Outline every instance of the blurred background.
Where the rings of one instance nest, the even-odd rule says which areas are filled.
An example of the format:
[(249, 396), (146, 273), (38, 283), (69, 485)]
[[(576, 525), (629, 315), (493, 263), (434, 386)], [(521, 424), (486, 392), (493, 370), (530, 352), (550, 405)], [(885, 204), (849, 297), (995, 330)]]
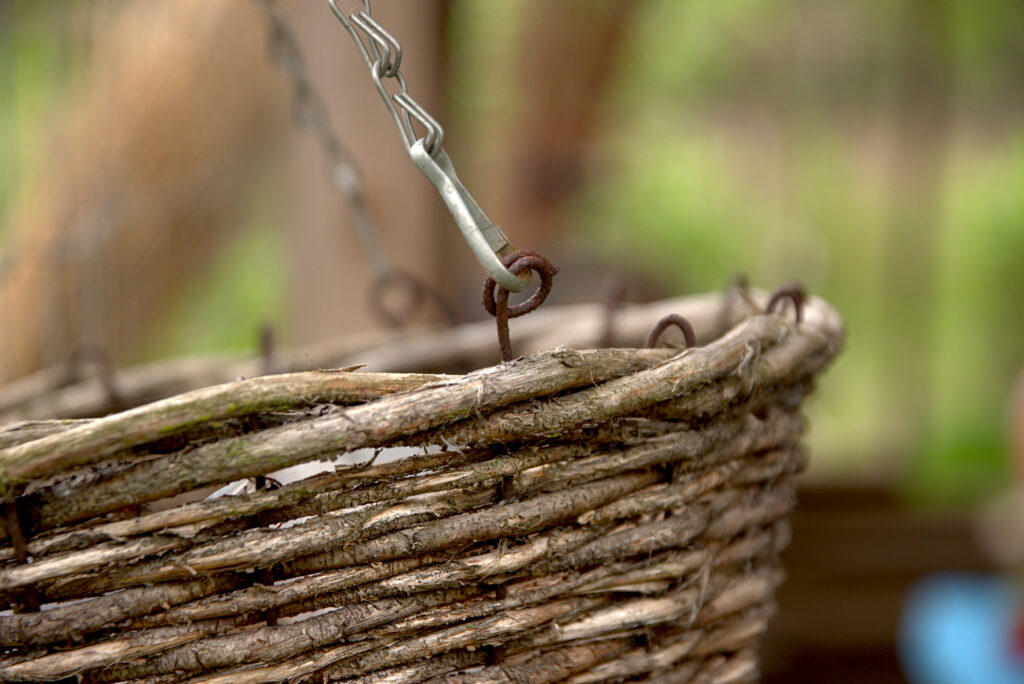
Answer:
[[(540, 250), (562, 268), (549, 305), (598, 300), (614, 273), (634, 301), (724, 289), (740, 273), (767, 290), (796, 279), (835, 305), (848, 321), (849, 343), (809, 407), (812, 460), (787, 562), (790, 575), (766, 659), (766, 677), (794, 681), (900, 681), (894, 642), (902, 599), (913, 578), (940, 569), (986, 569), (992, 561), (977, 548), (970, 513), (1011, 482), (1010, 397), (1024, 358), (1024, 6), (1015, 0), (376, 0), (373, 15), (403, 44), (409, 91), (445, 125), (445, 145), (468, 189), (517, 246)], [(381, 326), (366, 304), (372, 275), (347, 208), (326, 177), (320, 148), (292, 114), (290, 82), (267, 48), (267, 6), (245, 0), (0, 0), (0, 385), (65, 360), (78, 344), (96, 344), (119, 365), (221, 351), (256, 352), (259, 328), (272, 324), (282, 344), (296, 347)], [(272, 8), (293, 30), (338, 136), (355, 156), (387, 259), (433, 286), (468, 321), (486, 317), (477, 301), (481, 272), (432, 187), (410, 163), (350, 39), (322, 1), (278, 0)]]

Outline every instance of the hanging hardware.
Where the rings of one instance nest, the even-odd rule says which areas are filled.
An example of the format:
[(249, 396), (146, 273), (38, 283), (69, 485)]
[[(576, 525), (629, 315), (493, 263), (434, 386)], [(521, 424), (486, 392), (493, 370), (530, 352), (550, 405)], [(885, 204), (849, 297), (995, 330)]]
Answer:
[(264, 8), (268, 23), (268, 45), (271, 58), (288, 75), (292, 90), (292, 109), (295, 123), (315, 138), (322, 153), (327, 178), (333, 187), (345, 200), (352, 213), (354, 224), (375, 281), (391, 280), (393, 272), (380, 246), (377, 227), (368, 207), (363, 190), (361, 174), (351, 152), (333, 129), (325, 102), (314, 85), (295, 34), (276, 9), (276, 0), (253, 0)]
[[(331, 10), (352, 38), (370, 73), (373, 83), (395, 124), (403, 145), (413, 162), (438, 191), (475, 256), (488, 275), (484, 288), (484, 307), (495, 317), (502, 360), (512, 360), (508, 323), (509, 318), (523, 315), (537, 308), (549, 294), (557, 268), (538, 253), (524, 250), (514, 251), (507, 237), (486, 215), (461, 182), (443, 146), (444, 132), (440, 123), (409, 95), (406, 80), (400, 69), (403, 57), (401, 44), (372, 17), (369, 0), (362, 0), (362, 10), (347, 15), (339, 8), (337, 0), (328, 0)], [(521, 292), (531, 280), (530, 271), (536, 271), (541, 277), (540, 287), (527, 301), (512, 307), (508, 305), (509, 292)], [(398, 92), (391, 94), (383, 79), (392, 79)], [(414, 120), (426, 132), (419, 138), (413, 126)]]
[(288, 76), (292, 89), (292, 107), (294, 121), (317, 141), (325, 167), (325, 174), (332, 188), (341, 196), (351, 213), (355, 230), (370, 270), (373, 282), (369, 297), (371, 312), (387, 326), (397, 328), (407, 326), (413, 307), (396, 310), (387, 303), (384, 293), (390, 290), (402, 290), (406, 301), (421, 302), (427, 299), (435, 300), (449, 325), (458, 324), (457, 316), (441, 296), (410, 273), (394, 268), (389, 262), (380, 244), (378, 228), (369, 208), (363, 188), (362, 177), (353, 155), (332, 127), (325, 102), (314, 85), (297, 39), (292, 29), (276, 9), (276, 0), (252, 0), (262, 7), (268, 22), (268, 43), (270, 57)]
[(658, 343), (661, 336), (668, 327), (673, 325), (679, 328), (683, 333), (687, 350), (696, 346), (696, 339), (693, 327), (686, 318), (678, 314), (669, 314), (660, 319), (649, 335), (645, 343), (645, 348), (654, 348)]
[(539, 307), (551, 291), (554, 276), (559, 269), (541, 255), (531, 250), (518, 250), (502, 257), (502, 265), (516, 278), (522, 273), (534, 271), (540, 276), (540, 285), (535, 293), (526, 300), (513, 306), (508, 306), (509, 290), (489, 276), (484, 283), (482, 301), (484, 307), (496, 320), (501, 357), (503, 361), (511, 361), (513, 357), (508, 325), (509, 319), (527, 314)]
[[(507, 237), (486, 215), (461, 182), (450, 159), (442, 146), (444, 132), (440, 124), (408, 94), (407, 84), (400, 70), (403, 55), (400, 43), (371, 17), (370, 0), (362, 0), (362, 10), (346, 15), (338, 6), (337, 0), (328, 0), (331, 10), (351, 36), (369, 70), (375, 86), (396, 125), (404, 147), (414, 163), (438, 191), (475, 256), (490, 278), (510, 292), (520, 292), (530, 282), (514, 275), (501, 260), (513, 250)], [(393, 79), (399, 91), (392, 95), (384, 84), (384, 79)], [(425, 129), (425, 136), (418, 137), (413, 128), (413, 119)]]
[(783, 301), (789, 299), (794, 306), (795, 312), (795, 319), (797, 324), (801, 323), (803, 306), (807, 297), (806, 291), (800, 283), (781, 287), (773, 292), (765, 309), (765, 314), (774, 314), (777, 308), (781, 311)]

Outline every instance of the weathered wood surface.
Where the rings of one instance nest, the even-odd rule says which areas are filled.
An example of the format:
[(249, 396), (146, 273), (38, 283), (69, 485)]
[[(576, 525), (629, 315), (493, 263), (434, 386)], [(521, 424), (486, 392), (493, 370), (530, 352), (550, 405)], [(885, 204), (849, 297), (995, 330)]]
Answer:
[(0, 426), (0, 449), (4, 449), (62, 432), (78, 425), (87, 425), (90, 421), (82, 419), (78, 420), (68, 419), (53, 419), (48, 420), (24, 421), (7, 425)]
[[(752, 393), (762, 387), (797, 379), (815, 372), (835, 353), (838, 342), (831, 336), (800, 331), (779, 316), (753, 317), (715, 343), (685, 352), (644, 372), (625, 374), (666, 354), (657, 350), (577, 352), (563, 350), (531, 357), (340, 411), (334, 415), (212, 443), (162, 459), (145, 461), (73, 492), (61, 487), (34, 494), (28, 506), (40, 511), (38, 518), (31, 516), (34, 528), (40, 529), (90, 517), (134, 503), (150, 501), (185, 490), (257, 474), (359, 448), (381, 444), (435, 428), (446, 443), (507, 442), (551, 436), (576, 427), (641, 410), (676, 397), (716, 406), (728, 391)], [(474, 433), (472, 421), (447, 430), (444, 426), (503, 405), (586, 384), (595, 387), (547, 402), (532, 410), (510, 409), (482, 422), (491, 427)], [(728, 378), (728, 384), (713, 384)]]
[[(446, 563), (420, 570), (416, 567), (430, 562), (429, 548), (394, 562), (352, 567), (362, 556), (379, 557), (356, 550), (335, 562), (345, 569), (316, 575), (288, 584), (245, 589), (204, 601), (195, 600), (230, 588), (232, 581), (199, 571), (196, 578), (174, 585), (143, 586), (117, 594), (110, 594), (45, 613), (28, 613), (0, 619), (0, 643), (43, 642), (69, 630), (80, 633), (151, 611), (156, 604), (165, 611), (160, 618), (135, 621), (139, 626), (197, 622), (298, 604), (296, 610), (282, 610), (282, 615), (316, 607), (302, 602), (356, 586), (363, 587), (349, 592), (348, 600), (363, 600), (464, 586), (491, 576), (512, 577), (545, 555), (553, 561), (532, 570), (555, 574), (572, 568), (607, 563), (623, 556), (652, 554), (664, 549), (685, 548), (689, 540), (706, 530), (711, 509), (692, 503), (708, 492), (719, 487), (729, 476), (746, 470), (735, 459), (713, 467), (706, 474), (669, 486), (661, 485), (642, 493), (594, 509), (580, 519), (600, 533), (608, 523), (668, 508), (687, 511), (667, 521), (634, 527), (594, 539), (592, 534), (536, 538), (522, 549), (486, 554), (452, 567)], [(714, 525), (712, 538), (728, 539), (746, 527), (775, 520), (787, 514), (793, 504), (791, 496), (770, 497), (750, 514), (747, 509)], [(767, 539), (754, 537), (758, 544), (746, 539), (718, 552), (721, 563), (744, 563), (764, 552)], [(705, 552), (689, 552), (683, 565), (674, 564), (670, 573), (686, 574), (711, 561)], [(616, 591), (618, 586), (585, 586), (598, 578), (591, 576), (563, 586), (564, 591)], [(647, 580), (660, 578), (657, 557), (650, 557), (640, 566)], [(498, 508), (480, 512), (500, 524), (507, 523), (497, 513), (517, 519), (517, 512)], [(482, 527), (453, 521), (442, 526), (469, 530), (466, 537), (475, 538)], [(83, 587), (99, 594), (115, 587), (108, 584)], [(638, 581), (622, 568), (619, 583)], [(194, 600), (191, 607), (170, 611), (170, 605)], [(456, 539), (444, 539), (441, 546), (452, 547), (465, 543)], [(723, 508), (733, 500), (728, 496), (717, 508)], [(785, 454), (767, 458), (785, 462)], [(188, 561), (169, 561), (169, 567)]]
[[(20, 498), (32, 563), (18, 563), (12, 546), (0, 546), (0, 600), (8, 604), (28, 586), (57, 606), (43, 612), (0, 615), (0, 681), (80, 676), (84, 682), (468, 681), (593, 681), (650, 675), (661, 681), (746, 681), (757, 674), (756, 652), (781, 575), (776, 558), (789, 539), (788, 516), (795, 503), (790, 478), (807, 464), (798, 442), (805, 425), (797, 410), (817, 374), (843, 343), (841, 322), (826, 304), (812, 299), (799, 325), (782, 316), (752, 316), (715, 341), (693, 349), (576, 351), (560, 348), (458, 377), (333, 372), (267, 376), (197, 391), (97, 420), (35, 423), (0, 430), (0, 473)], [(139, 511), (124, 518), (125, 507), (359, 448), (397, 444), (436, 448), (389, 462), (337, 466), (335, 470), (273, 490)], [(706, 322), (727, 320), (720, 298), (708, 301)]]
[[(361, 448), (377, 446), (518, 401), (524, 401), (634, 372), (668, 356), (664, 350), (603, 350), (584, 352), (562, 349), (428, 385), (417, 390), (390, 395), (374, 402), (352, 406), (322, 417), (205, 444), (161, 458), (137, 461), (108, 475), (55, 485), (26, 496), (31, 527), (38, 530), (99, 515), (135, 503), (150, 501), (211, 484), (222, 483)], [(584, 422), (585, 416), (576, 416), (576, 423)]]
[[(264, 359), (223, 356), (162, 361), (133, 369), (117, 370), (113, 376), (119, 396), (114, 404), (97, 374), (67, 386), (68, 370), (65, 366), (50, 368), (8, 384), (0, 392), (0, 423), (28, 420), (93, 417), (204, 387), (230, 382), (239, 377), (253, 377), (266, 372)], [(368, 332), (274, 354), (274, 369), (278, 372), (298, 372), (365, 364), (369, 371), (408, 372), (465, 372), (497, 362), (493, 320), (486, 320), (450, 329), (422, 328), (405, 331)], [(527, 317), (513, 319), (510, 324), (516, 354), (535, 353), (561, 345), (577, 348), (604, 346), (636, 347), (642, 344), (654, 322), (670, 312), (687, 316), (698, 332), (698, 343), (707, 343), (753, 311), (739, 296), (707, 295), (686, 297), (643, 305), (625, 305), (614, 315), (611, 341), (604, 340), (604, 315), (600, 304), (588, 304), (538, 310)], [(673, 333), (669, 332), (665, 338), (676, 343)]]
[[(115, 369), (112, 379), (118, 395), (112, 401), (97, 369), (82, 368), (83, 379), (68, 384), (69, 368), (65, 364), (48, 368), (5, 385), (0, 393), (0, 423), (57, 417), (74, 418), (89, 418), (151, 402), (194, 390), (262, 375), (267, 372), (265, 359), (236, 355), (216, 355), (159, 361), (130, 369)], [(380, 346), (397, 345), (422, 330), (405, 332), (385, 331), (361, 334), (276, 354), (272, 362), (275, 372), (299, 372), (347, 367), (355, 364), (342, 363), (344, 359)]]
[(376, 374), (333, 371), (315, 371), (303, 373), (260, 377), (194, 391), (85, 423), (68, 425), (65, 430), (3, 449), (0, 453), (0, 494), (34, 478), (47, 477), (73, 468), (98, 462), (158, 437), (167, 438), (200, 428), (206, 423), (241, 418), (262, 412), (301, 408), (320, 403), (341, 404), (365, 403), (390, 394), (416, 388), (428, 383), (445, 380), (445, 376), (414, 374)]

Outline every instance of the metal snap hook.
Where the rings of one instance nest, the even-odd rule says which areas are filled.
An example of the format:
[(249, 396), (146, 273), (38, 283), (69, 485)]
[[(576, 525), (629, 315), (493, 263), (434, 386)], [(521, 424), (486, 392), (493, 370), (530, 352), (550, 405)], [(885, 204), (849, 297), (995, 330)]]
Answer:
[(478, 261), (491, 278), (511, 292), (520, 292), (530, 283), (520, 278), (503, 265), (500, 258), (513, 250), (509, 240), (501, 230), (491, 222), (462, 184), (457, 175), (446, 152), (440, 148), (432, 158), (423, 141), (418, 140), (409, 148), (409, 154), (413, 162), (436, 188)]
[[(332, 12), (351, 36), (368, 68), (377, 91), (395, 122), (403, 143), (413, 162), (437, 189), (474, 254), (488, 275), (508, 291), (519, 292), (531, 281), (527, 271), (525, 279), (518, 277), (502, 264), (501, 258), (513, 250), (508, 239), (488, 218), (460, 181), (448, 156), (442, 147), (443, 127), (408, 94), (404, 77), (399, 70), (402, 57), (400, 44), (371, 17), (368, 0), (363, 1), (363, 10), (348, 15), (338, 7), (338, 0), (327, 0)], [(399, 92), (393, 94), (382, 84), (385, 77), (395, 78)], [(412, 129), (412, 118), (425, 127), (426, 135), (419, 140)]]

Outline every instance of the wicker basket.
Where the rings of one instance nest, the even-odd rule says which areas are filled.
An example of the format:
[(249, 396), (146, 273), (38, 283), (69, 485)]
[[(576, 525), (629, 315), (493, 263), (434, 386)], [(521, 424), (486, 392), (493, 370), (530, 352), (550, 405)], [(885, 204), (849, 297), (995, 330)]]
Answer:
[[(50, 422), (0, 428), (0, 476), (8, 525), (0, 531), (0, 587), (7, 610), (0, 618), (0, 680), (43, 680), (74, 676), (88, 682), (133, 680), (227, 682), (331, 681), (448, 682), (748, 681), (757, 678), (756, 650), (783, 575), (777, 556), (788, 540), (787, 516), (795, 503), (790, 477), (805, 466), (798, 405), (842, 344), (842, 320), (823, 300), (810, 298), (797, 325), (790, 315), (758, 315), (718, 296), (672, 302), (705, 335), (693, 349), (554, 349), (458, 376), (321, 371), (265, 376), (197, 390), (94, 420)], [(363, 449), (362, 462), (276, 488), (265, 486), (268, 472)], [(195, 493), (250, 477), (249, 493), (196, 500)]]

